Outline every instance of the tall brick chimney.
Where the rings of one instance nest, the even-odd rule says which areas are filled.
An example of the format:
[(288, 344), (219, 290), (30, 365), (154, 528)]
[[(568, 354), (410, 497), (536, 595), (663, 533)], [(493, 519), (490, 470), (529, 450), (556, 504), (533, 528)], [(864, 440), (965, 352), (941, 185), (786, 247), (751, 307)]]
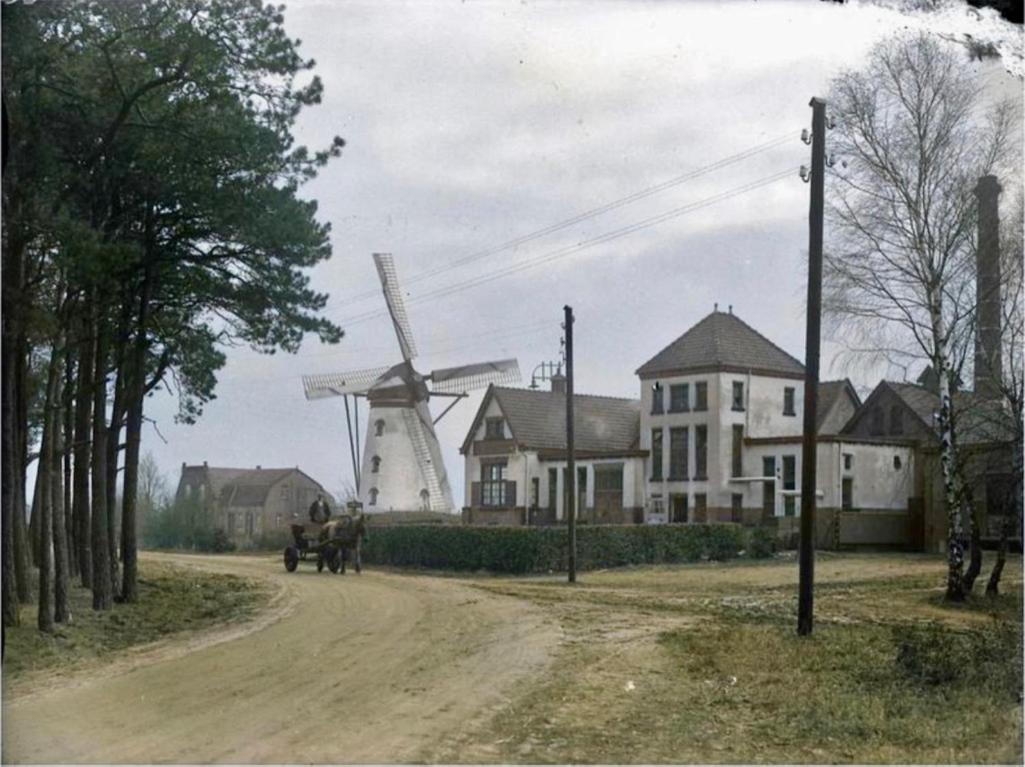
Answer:
[(998, 398), (1000, 394), (998, 378), (1001, 370), (1001, 322), (999, 224), (999, 195), (1002, 189), (995, 175), (980, 177), (975, 190), (978, 202), (978, 238), (976, 268), (976, 336), (974, 370), (974, 389), (976, 394), (988, 399)]

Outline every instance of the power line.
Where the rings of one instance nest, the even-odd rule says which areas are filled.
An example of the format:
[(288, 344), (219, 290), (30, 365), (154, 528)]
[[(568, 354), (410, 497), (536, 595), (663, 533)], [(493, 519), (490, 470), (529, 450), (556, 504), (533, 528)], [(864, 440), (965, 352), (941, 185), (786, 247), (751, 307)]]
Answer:
[[(651, 196), (686, 182), (745, 160), (788, 142), (793, 138), (793, 132), (789, 131), (778, 137), (655, 185), (583, 212), (565, 220), (507, 241), (494, 247), (479, 251), (404, 279), (403, 284), (413, 284), (462, 266), (562, 230), (576, 224)], [(368, 290), (338, 301), (343, 304), (351, 304), (380, 295), (378, 290)]]
[[(436, 289), (408, 300), (406, 304), (416, 304), (428, 300), (442, 297), (490, 282), (494, 280), (572, 255), (588, 248), (614, 240), (641, 230), (687, 214), (711, 205), (774, 183), (794, 173), (795, 169), (789, 168), (776, 173), (706, 198), (701, 199), (593, 238), (540, 255), (500, 270)], [(355, 324), (386, 315), (387, 310), (374, 310), (339, 321), (343, 326)]]

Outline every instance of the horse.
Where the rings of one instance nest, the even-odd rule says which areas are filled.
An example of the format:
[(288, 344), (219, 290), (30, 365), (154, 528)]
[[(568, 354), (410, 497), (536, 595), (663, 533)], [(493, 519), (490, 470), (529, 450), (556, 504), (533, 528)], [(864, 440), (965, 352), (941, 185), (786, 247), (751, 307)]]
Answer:
[[(351, 550), (354, 556), (354, 566), (357, 573), (361, 573), (361, 543), (368, 538), (364, 514), (353, 516), (343, 515), (326, 523), (322, 528), (319, 537), (320, 543), (330, 546), (340, 554), (340, 572), (345, 575), (346, 565)], [(332, 553), (328, 560), (329, 566), (332, 571), (337, 571), (338, 567), (334, 566), (337, 561)]]

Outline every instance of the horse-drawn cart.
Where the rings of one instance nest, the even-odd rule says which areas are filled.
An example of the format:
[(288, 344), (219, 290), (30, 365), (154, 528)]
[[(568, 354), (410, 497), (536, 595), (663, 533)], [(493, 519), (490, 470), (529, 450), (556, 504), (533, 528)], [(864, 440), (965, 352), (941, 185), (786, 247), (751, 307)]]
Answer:
[(283, 554), (285, 568), (289, 572), (295, 572), (299, 562), (315, 560), (318, 572), (321, 572), (326, 565), (332, 573), (345, 573), (347, 559), (352, 555), (356, 572), (361, 572), (361, 542), (366, 536), (363, 514), (357, 516), (343, 515), (322, 524), (318, 523), (296, 524), (291, 525), (294, 542), (285, 548)]

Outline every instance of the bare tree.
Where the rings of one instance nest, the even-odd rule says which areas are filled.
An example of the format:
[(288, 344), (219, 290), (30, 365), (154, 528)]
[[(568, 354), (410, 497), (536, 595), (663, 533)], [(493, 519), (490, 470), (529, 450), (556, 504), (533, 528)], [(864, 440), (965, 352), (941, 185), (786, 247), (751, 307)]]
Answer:
[(893, 37), (872, 48), (866, 68), (842, 73), (833, 81), (830, 112), (838, 125), (830, 144), (838, 159), (827, 199), (831, 241), (826, 257), (824, 306), (838, 333), (857, 340), (853, 346), (874, 347), (889, 359), (913, 356), (926, 358), (939, 376), (941, 461), (948, 520), (948, 600), (963, 600), (962, 494), (953, 424), (952, 388), (971, 343), (971, 313), (974, 309), (974, 262), (975, 182), (1007, 160), (1016, 113), (1011, 105), (1001, 105), (983, 114), (979, 91), (962, 55), (925, 34)]

